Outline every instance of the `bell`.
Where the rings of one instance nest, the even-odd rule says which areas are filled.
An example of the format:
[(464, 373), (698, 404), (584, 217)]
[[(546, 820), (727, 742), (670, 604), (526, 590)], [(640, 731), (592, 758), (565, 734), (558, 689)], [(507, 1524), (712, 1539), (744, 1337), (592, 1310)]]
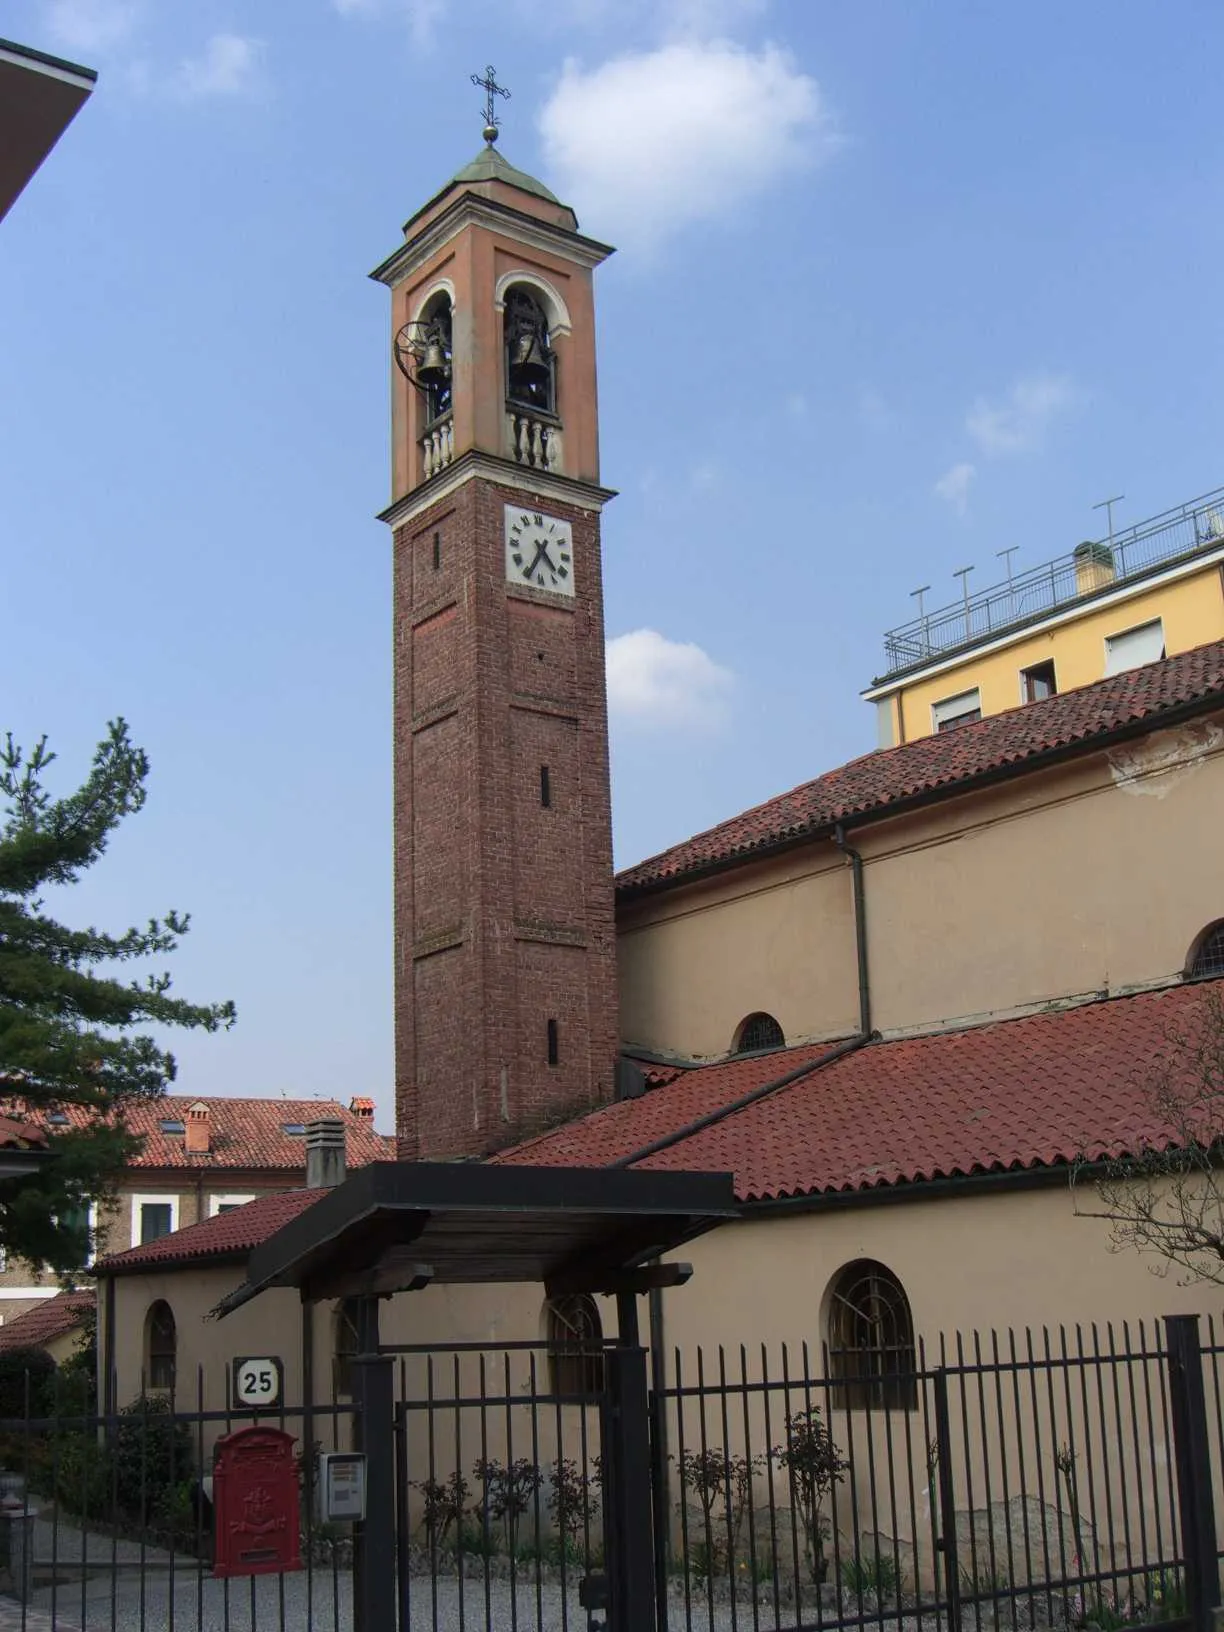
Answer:
[(450, 379), (450, 365), (443, 347), (436, 341), (431, 341), (425, 347), (416, 371), (417, 382), (425, 389), (432, 389), (442, 386)]
[(515, 339), (510, 362), (510, 370), (513, 384), (525, 388), (546, 386), (550, 377), (549, 363), (538, 335), (533, 329), (523, 329)]

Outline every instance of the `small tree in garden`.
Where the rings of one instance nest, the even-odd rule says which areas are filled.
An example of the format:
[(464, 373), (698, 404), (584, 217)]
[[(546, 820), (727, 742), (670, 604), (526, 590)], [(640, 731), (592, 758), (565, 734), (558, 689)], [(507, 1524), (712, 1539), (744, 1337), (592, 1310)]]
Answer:
[(416, 1487), (424, 1497), (422, 1525), (431, 1546), (437, 1548), (443, 1547), (452, 1528), (458, 1536), (470, 1493), (470, 1488), (465, 1478), (456, 1470), (445, 1480), (430, 1478), (416, 1482)]
[(788, 1415), (786, 1422), (787, 1443), (772, 1453), (781, 1465), (787, 1469), (793, 1504), (800, 1514), (805, 1536), (805, 1556), (813, 1582), (819, 1584), (826, 1577), (828, 1565), (824, 1549), (824, 1539), (828, 1532), (828, 1525), (821, 1511), (824, 1499), (836, 1482), (840, 1482), (850, 1466), (838, 1449), (817, 1406)]
[(702, 1556), (707, 1577), (734, 1560), (744, 1518), (750, 1502), (753, 1477), (765, 1463), (764, 1457), (729, 1456), (723, 1447), (683, 1452), (679, 1460), (683, 1488), (694, 1490), (703, 1511), (704, 1547)]
[(547, 1500), (548, 1511), (561, 1540), (563, 1551), (566, 1543), (577, 1544), (583, 1540), (589, 1527), (599, 1510), (599, 1498), (592, 1493), (592, 1480), (583, 1475), (576, 1462), (570, 1459), (557, 1459), (551, 1466), (549, 1477), (550, 1490)]
[(518, 1529), (522, 1518), (528, 1511), (543, 1482), (543, 1475), (537, 1464), (523, 1457), (507, 1465), (495, 1459), (479, 1459), (474, 1466), (474, 1472), (482, 1487), (480, 1510), (487, 1527), (490, 1521), (504, 1524), (508, 1551), (513, 1555), (516, 1549)]

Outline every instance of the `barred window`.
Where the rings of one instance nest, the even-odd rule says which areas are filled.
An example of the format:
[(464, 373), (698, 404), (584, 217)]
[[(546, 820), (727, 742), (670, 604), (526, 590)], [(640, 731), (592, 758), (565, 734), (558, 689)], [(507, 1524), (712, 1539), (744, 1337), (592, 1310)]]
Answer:
[(1224, 919), (1207, 928), (1200, 937), (1190, 961), (1189, 978), (1210, 978), (1224, 975)]
[(552, 1391), (559, 1394), (589, 1395), (602, 1393), (604, 1382), (602, 1325), (598, 1309), (592, 1297), (585, 1293), (550, 1299), (546, 1304), (548, 1360)]
[(833, 1284), (828, 1320), (829, 1378), (843, 1386), (834, 1391), (835, 1402), (847, 1409), (913, 1409), (916, 1405), (915, 1353), (912, 1316), (906, 1295), (898, 1279), (881, 1263), (863, 1258), (844, 1267)]
[(740, 1054), (785, 1046), (785, 1036), (779, 1023), (771, 1014), (757, 1011), (745, 1018), (738, 1029), (733, 1053)]
[(148, 1309), (145, 1324), (145, 1369), (148, 1389), (157, 1390), (173, 1390), (175, 1381), (177, 1336), (175, 1319), (169, 1304), (163, 1300), (157, 1300)]

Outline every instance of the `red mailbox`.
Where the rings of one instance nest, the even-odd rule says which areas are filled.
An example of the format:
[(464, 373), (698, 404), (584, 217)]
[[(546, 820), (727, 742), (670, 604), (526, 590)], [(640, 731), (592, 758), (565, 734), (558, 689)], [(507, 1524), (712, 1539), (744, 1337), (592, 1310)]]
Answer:
[(250, 1427), (231, 1433), (217, 1441), (213, 1481), (214, 1525), (214, 1576), (227, 1577), (301, 1570), (299, 1482), (293, 1435), (272, 1428)]

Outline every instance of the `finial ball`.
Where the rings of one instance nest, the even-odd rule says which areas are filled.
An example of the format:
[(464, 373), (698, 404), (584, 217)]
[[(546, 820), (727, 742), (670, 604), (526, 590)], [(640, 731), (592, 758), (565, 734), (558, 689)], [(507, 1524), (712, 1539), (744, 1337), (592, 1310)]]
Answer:
[(484, 140), (491, 145), (497, 141), (499, 132), (497, 125), (490, 123), (483, 128), (483, 134)]

